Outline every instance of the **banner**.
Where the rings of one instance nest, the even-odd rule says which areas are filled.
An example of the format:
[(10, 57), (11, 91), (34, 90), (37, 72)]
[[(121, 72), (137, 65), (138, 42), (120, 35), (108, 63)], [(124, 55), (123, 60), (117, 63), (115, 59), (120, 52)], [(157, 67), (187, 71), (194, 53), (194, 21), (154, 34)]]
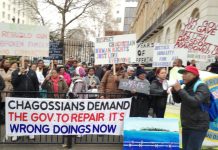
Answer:
[(206, 20), (202, 20), (195, 18), (189, 18), (189, 19), (181, 31), (181, 33), (176, 42), (175, 47), (180, 48), (184, 48), (190, 50), (196, 51), (207, 54), (208, 55), (217, 55), (218, 53), (218, 35), (217, 28), (218, 24), (215, 22)]
[(16, 24), (0, 23), (0, 55), (22, 56), (41, 57), (48, 57), (49, 53), (49, 29), (43, 26), (36, 26), (26, 25)]
[(153, 59), (154, 43), (137, 43), (137, 50), (136, 59), (136, 63), (134, 64), (148, 64), (152, 63)]
[(155, 149), (164, 150), (179, 150), (179, 131), (178, 120), (176, 119), (151, 118), (150, 118), (131, 117), (124, 120), (124, 139), (123, 150), (151, 150)]
[(136, 61), (136, 57), (135, 53), (136, 49), (136, 35), (134, 34), (128, 34), (124, 35), (110, 36), (104, 37), (100, 37), (96, 39), (95, 48), (95, 64), (115, 64), (124, 63), (129, 64)]
[(91, 134), (106, 135), (121, 135), (123, 131), (123, 121), (125, 117), (129, 117), (129, 113), (131, 105), (131, 98), (121, 99), (54, 99), (22, 98), (6, 97), (6, 136), (13, 136), (36, 135), (87, 135)]
[(119, 89), (130, 91), (138, 92), (139, 93), (150, 94), (150, 83), (147, 81), (138, 81), (125, 79), (121, 79), (119, 83)]
[(186, 49), (182, 49), (174, 48), (174, 45), (172, 44), (157, 44), (159, 45), (155, 45), (154, 49), (153, 60), (152, 67), (172, 67), (173, 65), (173, 61), (176, 59), (182, 59), (184, 65), (186, 65), (187, 61), (187, 57), (188, 53)]

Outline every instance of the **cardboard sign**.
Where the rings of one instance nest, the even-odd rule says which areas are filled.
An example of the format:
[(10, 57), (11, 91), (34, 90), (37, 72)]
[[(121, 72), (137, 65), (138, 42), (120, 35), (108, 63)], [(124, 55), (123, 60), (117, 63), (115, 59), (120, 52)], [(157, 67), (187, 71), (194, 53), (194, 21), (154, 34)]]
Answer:
[(154, 51), (152, 67), (172, 67), (173, 65), (173, 61), (176, 59), (182, 59), (183, 63), (183, 65), (186, 65), (187, 61), (187, 56), (188, 52), (187, 49), (182, 49), (174, 48), (174, 45), (172, 44), (157, 44), (156, 46), (155, 44)]
[(87, 135), (91, 134), (114, 135), (121, 135), (123, 131), (123, 121), (125, 117), (129, 117), (129, 113), (131, 105), (131, 98), (121, 99), (66, 99), (54, 99), (22, 98), (6, 97), (6, 135), (9, 136), (39, 135)]
[(22, 56), (41, 57), (48, 57), (49, 55), (49, 29), (43, 26), (35, 26), (16, 24), (0, 23), (0, 55)]
[(189, 50), (196, 51), (209, 55), (217, 55), (218, 53), (218, 33), (217, 31), (218, 23), (211, 21), (206, 20), (202, 20), (195, 18), (189, 18), (189, 19), (183, 28), (180, 35), (177, 40), (175, 47), (180, 48), (184, 48)]
[(137, 50), (136, 59), (136, 63), (134, 64), (147, 64), (152, 63), (153, 59), (154, 43), (137, 43)]
[(133, 117), (125, 119), (124, 124), (124, 139), (123, 150), (140, 150), (138, 149), (147, 150), (153, 149), (164, 150), (168, 150), (166, 149), (175, 150), (179, 150), (179, 129), (178, 120), (176, 119), (151, 118), (144, 118)]
[(150, 92), (150, 83), (147, 81), (138, 81), (125, 79), (121, 79), (119, 85), (119, 89), (130, 91), (134, 91), (138, 93), (140, 93), (149, 94)]
[(129, 64), (136, 61), (136, 57), (135, 53), (136, 49), (136, 35), (134, 34), (129, 34), (125, 35), (119, 35), (115, 36), (101, 37), (96, 39), (95, 48), (95, 64), (115, 64), (124, 63)]

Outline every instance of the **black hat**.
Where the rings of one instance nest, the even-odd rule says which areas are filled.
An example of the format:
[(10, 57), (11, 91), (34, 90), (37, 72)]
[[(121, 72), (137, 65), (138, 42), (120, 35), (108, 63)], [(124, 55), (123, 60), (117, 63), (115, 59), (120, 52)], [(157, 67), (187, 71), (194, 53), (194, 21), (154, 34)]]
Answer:
[(141, 74), (146, 74), (145, 70), (140, 67), (141, 68), (137, 68), (136, 72), (136, 76), (139, 76)]

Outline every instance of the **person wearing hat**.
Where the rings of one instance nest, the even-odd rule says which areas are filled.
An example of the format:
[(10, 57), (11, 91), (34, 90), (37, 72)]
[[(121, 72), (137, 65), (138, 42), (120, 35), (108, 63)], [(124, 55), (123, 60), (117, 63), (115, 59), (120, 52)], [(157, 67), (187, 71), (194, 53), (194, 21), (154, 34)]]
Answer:
[[(149, 105), (149, 101), (150, 101), (148, 96), (147, 95), (143, 93), (139, 93), (134, 91), (132, 91), (133, 96), (131, 108), (130, 115), (132, 117), (148, 117)], [(140, 67), (138, 67), (136, 71), (136, 76), (134, 80), (136, 81), (145, 82), (143, 83), (148, 84), (150, 85), (149, 81), (146, 78), (146, 74), (145, 70)]]
[(134, 67), (130, 66), (128, 66), (127, 71), (128, 79), (133, 80), (134, 78), (134, 74), (135, 70)]
[(176, 103), (181, 103), (181, 112), (182, 134), (182, 140), (183, 150), (200, 150), (202, 146), (203, 141), (206, 136), (209, 126), (209, 115), (207, 111), (203, 111), (201, 108), (201, 104), (203, 103), (208, 105), (209, 107), (210, 101), (210, 92), (207, 85), (203, 83), (198, 86), (195, 93), (194, 89), (193, 91), (196, 82), (200, 80), (199, 76), (199, 72), (197, 68), (193, 66), (188, 66), (184, 69), (177, 71), (181, 74), (183, 74), (183, 79), (185, 86), (182, 90), (181, 86), (178, 81), (173, 87), (172, 90), (173, 98)]

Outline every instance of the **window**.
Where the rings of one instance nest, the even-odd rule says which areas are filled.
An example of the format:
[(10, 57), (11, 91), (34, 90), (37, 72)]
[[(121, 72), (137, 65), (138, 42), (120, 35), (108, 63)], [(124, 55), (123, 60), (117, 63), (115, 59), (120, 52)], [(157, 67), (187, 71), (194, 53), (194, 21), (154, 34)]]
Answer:
[(5, 18), (5, 12), (3, 10), (2, 14), (2, 18)]
[(193, 18), (200, 18), (200, 13), (198, 8), (195, 8), (192, 13), (191, 16)]
[(18, 10), (18, 16), (20, 16), (20, 10)]
[(24, 18), (25, 14), (23, 11), (23, 16)]
[(10, 5), (8, 5), (8, 9), (10, 12)]
[(117, 11), (117, 14), (119, 14), (119, 11)]
[(121, 23), (121, 17), (117, 17), (117, 21), (116, 19), (117, 23)]
[(170, 28), (168, 28), (166, 32), (165, 38), (165, 42), (166, 44), (170, 44)]
[(8, 14), (8, 20), (10, 20), (10, 14)]
[(3, 8), (5, 8), (5, 2), (3, 2)]
[(175, 41), (175, 43), (180, 34), (182, 27), (182, 21), (180, 19), (177, 23), (175, 31), (175, 39), (174, 39)]
[(20, 20), (19, 17), (17, 22), (19, 25), (20, 21)]
[(13, 13), (16, 13), (16, 9), (14, 7), (13, 9)]

